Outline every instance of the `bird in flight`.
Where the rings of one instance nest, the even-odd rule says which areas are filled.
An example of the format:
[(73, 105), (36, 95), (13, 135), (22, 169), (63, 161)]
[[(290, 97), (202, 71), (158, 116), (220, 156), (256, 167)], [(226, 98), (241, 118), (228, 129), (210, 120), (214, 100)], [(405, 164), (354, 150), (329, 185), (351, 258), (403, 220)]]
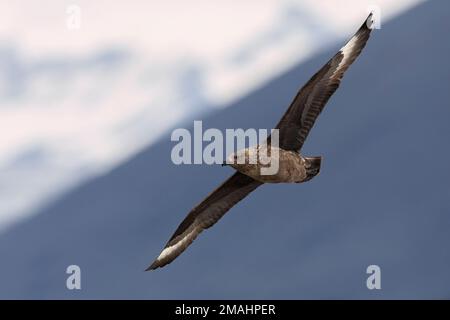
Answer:
[[(170, 263), (180, 255), (194, 240), (202, 231), (212, 226), (230, 209), (249, 194), (264, 183), (299, 183), (308, 181), (319, 173), (321, 165), (321, 157), (304, 157), (299, 153), (315, 121), (329, 99), (339, 86), (345, 72), (360, 54), (369, 38), (373, 23), (373, 17), (371, 13), (356, 33), (298, 92), (288, 109), (277, 125), (278, 133), (278, 144), (277, 148), (279, 163), (277, 173), (272, 175), (261, 175), (261, 163), (249, 163), (249, 157), (259, 152), (260, 146), (245, 149), (232, 154), (224, 164), (232, 167), (237, 170), (233, 175), (195, 207), (191, 211), (178, 227), (158, 257), (146, 270), (153, 270), (164, 266)], [(270, 145), (270, 136), (267, 141), (267, 145)]]

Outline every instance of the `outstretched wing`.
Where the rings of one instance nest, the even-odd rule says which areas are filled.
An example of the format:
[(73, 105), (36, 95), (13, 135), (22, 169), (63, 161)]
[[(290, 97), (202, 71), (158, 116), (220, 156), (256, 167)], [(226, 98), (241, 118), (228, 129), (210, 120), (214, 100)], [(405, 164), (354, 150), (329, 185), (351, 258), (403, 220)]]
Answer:
[(371, 32), (372, 18), (371, 13), (356, 33), (339, 52), (324, 65), (301, 89), (296, 96), (288, 109), (276, 127), (279, 131), (279, 145), (282, 149), (299, 151), (303, 145), (307, 137), (317, 118), (323, 109), (328, 100), (337, 89), (345, 72), (359, 55), (366, 44)]
[(226, 181), (190, 212), (177, 229), (160, 254), (147, 270), (155, 269), (170, 263), (184, 251), (203, 230), (208, 228), (215, 224), (225, 213), (237, 203), (263, 183), (261, 183), (243, 174), (237, 172)]

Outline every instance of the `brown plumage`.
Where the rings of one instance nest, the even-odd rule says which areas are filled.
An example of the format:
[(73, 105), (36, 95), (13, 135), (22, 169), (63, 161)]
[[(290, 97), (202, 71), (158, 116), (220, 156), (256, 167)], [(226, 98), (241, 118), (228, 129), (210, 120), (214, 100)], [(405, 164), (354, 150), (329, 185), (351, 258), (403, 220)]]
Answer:
[[(331, 96), (337, 89), (345, 72), (359, 55), (365, 46), (371, 32), (372, 14), (370, 14), (358, 31), (337, 54), (330, 59), (300, 90), (276, 127), (279, 131), (279, 171), (273, 175), (260, 175), (261, 164), (238, 163), (234, 155), (226, 162), (238, 171), (214, 191), (189, 213), (172, 236), (161, 253), (147, 270), (159, 268), (164, 266), (171, 262), (183, 252), (201, 232), (214, 224), (232, 207), (263, 183), (298, 183), (308, 181), (319, 173), (321, 165), (321, 157), (304, 157), (299, 153), (314, 123)], [(249, 148), (245, 150), (244, 155), (256, 151)], [(270, 136), (268, 142), (269, 146), (271, 142)]]

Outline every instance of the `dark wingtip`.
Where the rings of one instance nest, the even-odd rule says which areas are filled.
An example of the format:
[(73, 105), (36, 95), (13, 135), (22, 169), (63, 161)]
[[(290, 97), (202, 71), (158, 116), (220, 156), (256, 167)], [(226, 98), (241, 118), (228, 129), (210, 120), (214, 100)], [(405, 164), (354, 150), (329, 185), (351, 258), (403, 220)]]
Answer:
[(148, 268), (143, 271), (149, 271), (157, 269), (159, 266), (160, 268), (160, 266), (157, 260), (155, 260)]

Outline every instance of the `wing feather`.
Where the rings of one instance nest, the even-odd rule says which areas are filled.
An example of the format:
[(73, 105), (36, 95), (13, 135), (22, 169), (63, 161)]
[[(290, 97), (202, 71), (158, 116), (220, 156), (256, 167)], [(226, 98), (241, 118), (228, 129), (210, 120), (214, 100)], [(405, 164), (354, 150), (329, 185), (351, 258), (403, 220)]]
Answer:
[(282, 149), (299, 151), (302, 147), (307, 137), (317, 118), (330, 98), (339, 86), (345, 72), (356, 59), (364, 48), (371, 33), (371, 26), (373, 22), (371, 13), (361, 27), (339, 52), (328, 61), (299, 91), (288, 109), (276, 127), (279, 131), (279, 145)]
[(195, 239), (202, 231), (212, 226), (230, 209), (241, 200), (263, 183), (261, 183), (243, 174), (237, 172), (214, 191), (189, 213), (179, 226), (160, 254), (147, 270), (155, 269), (166, 265), (171, 262), (183, 252)]

